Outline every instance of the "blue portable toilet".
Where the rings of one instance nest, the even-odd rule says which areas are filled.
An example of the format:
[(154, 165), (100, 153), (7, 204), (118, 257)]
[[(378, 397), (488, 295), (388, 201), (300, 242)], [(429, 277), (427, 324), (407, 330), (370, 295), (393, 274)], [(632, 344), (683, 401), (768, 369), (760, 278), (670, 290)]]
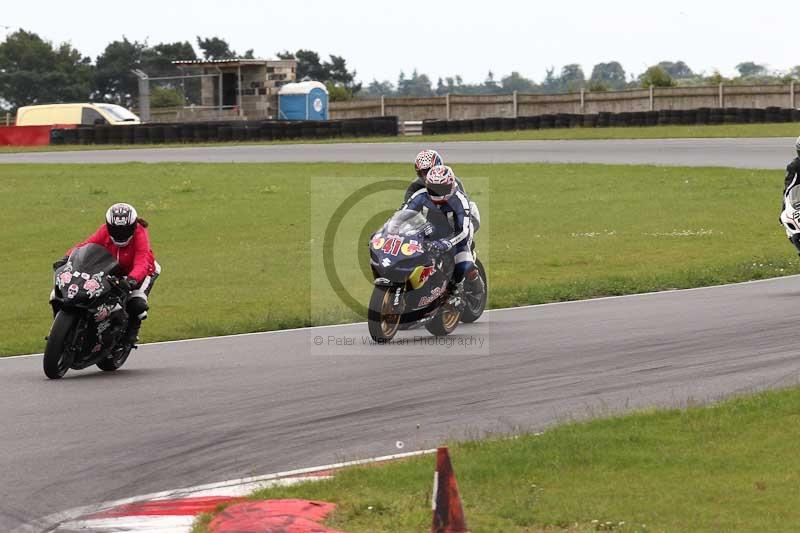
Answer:
[(328, 94), (327, 89), (323, 83), (316, 81), (304, 81), (296, 83), (290, 83), (282, 86), (279, 91), (279, 118), (285, 120), (328, 120)]

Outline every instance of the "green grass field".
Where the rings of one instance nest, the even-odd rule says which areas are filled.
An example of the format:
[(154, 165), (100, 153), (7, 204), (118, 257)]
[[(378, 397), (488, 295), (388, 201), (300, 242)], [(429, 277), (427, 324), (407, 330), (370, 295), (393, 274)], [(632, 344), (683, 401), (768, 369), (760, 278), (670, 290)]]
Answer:
[[(799, 473), (797, 467), (797, 442), (800, 437), (800, 389), (791, 389), (735, 399), (713, 406), (645, 412), (558, 426), (542, 434), (453, 444), (450, 449), (468, 526), (472, 532), (595, 531), (649, 532), (796, 531), (800, 518)], [(252, 498), (304, 498), (334, 502), (338, 506), (327, 522), (331, 527), (354, 533), (430, 531), (430, 501), (435, 458), (429, 455), (386, 465), (354, 468), (337, 473), (331, 480), (259, 491)], [(207, 516), (194, 529), (202, 533)]]
[(508, 131), (417, 136), (378, 137), (360, 138), (345, 138), (326, 140), (295, 140), (263, 142), (141, 145), (64, 145), (29, 147), (0, 146), (0, 153), (26, 152), (158, 148), (169, 148), (193, 146), (246, 145), (261, 144), (295, 144), (318, 143), (359, 142), (369, 143), (380, 142), (413, 142), (480, 141), (517, 140), (580, 140), (603, 139), (648, 139), (671, 138), (747, 138), (770, 137), (796, 137), (800, 132), (800, 124), (784, 123), (771, 124), (706, 125), (696, 126), (615, 127), (611, 128), (579, 128)]
[[(123, 165), (0, 165), (0, 220), (3, 249), (0, 266), (11, 281), (0, 288), (0, 355), (41, 352), (51, 319), (47, 299), (52, 283), (50, 265), (70, 246), (97, 228), (108, 205), (121, 200), (132, 202), (151, 223), (152, 246), (164, 270), (151, 297), (152, 312), (141, 333), (145, 342), (361, 320), (341, 304), (323, 278), (321, 242), (328, 216), (345, 197), (361, 187), (384, 177), (407, 180), (407, 164), (127, 164)], [(476, 241), (490, 273), (490, 306), (509, 306), (738, 281), (800, 272), (800, 263), (776, 221), (783, 174), (777, 171), (632, 166), (513, 164), (505, 165), (460, 165), (455, 169), (464, 178), (469, 193), (479, 204), (485, 221)], [(377, 227), (381, 218), (399, 204), (401, 192), (392, 190), (359, 203), (348, 213), (336, 238), (335, 257), (345, 286), (355, 299), (366, 303), (371, 289), (354, 258), (366, 256), (364, 232)]]

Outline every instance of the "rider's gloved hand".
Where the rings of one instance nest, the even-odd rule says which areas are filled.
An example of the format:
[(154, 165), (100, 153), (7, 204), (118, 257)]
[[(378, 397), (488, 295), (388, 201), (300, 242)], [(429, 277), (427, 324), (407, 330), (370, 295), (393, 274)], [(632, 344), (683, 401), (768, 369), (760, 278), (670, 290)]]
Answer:
[(127, 284), (130, 289), (131, 290), (135, 290), (138, 286), (138, 281), (134, 278), (128, 276), (124, 276), (123, 278)]
[(446, 252), (452, 249), (453, 247), (452, 243), (447, 239), (439, 239), (431, 242), (431, 247), (441, 252)]
[(53, 263), (53, 269), (54, 271), (60, 268), (65, 265), (68, 261), (68, 258), (69, 257), (65, 256), (58, 260)]

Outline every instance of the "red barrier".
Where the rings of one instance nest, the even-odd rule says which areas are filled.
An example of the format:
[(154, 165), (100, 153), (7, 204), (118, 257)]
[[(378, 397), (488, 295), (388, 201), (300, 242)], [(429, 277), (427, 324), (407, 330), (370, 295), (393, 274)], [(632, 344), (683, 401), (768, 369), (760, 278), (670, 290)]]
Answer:
[(50, 133), (53, 126), (0, 126), (0, 145), (19, 146), (32, 146), (49, 145), (50, 141)]

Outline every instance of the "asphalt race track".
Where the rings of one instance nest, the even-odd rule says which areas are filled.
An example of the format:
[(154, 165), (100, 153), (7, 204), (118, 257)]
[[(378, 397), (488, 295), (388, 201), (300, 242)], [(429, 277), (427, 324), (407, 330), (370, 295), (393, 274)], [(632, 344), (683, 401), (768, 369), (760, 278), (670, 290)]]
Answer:
[(386, 346), (365, 345), (366, 326), (361, 324), (142, 346), (118, 374), (74, 370), (62, 381), (47, 381), (42, 374), (40, 355), (0, 360), (0, 410), (3, 414), (0, 454), (0, 530), (6, 531), (26, 521), (72, 507), (161, 490), (355, 458), (395, 453), (397, 440), (405, 443), (404, 451), (434, 446), (444, 438), (474, 435), (486, 430), (537, 429), (565, 418), (653, 404), (673, 405), (797, 382), (800, 361), (796, 346), (796, 318), (792, 312), (800, 294), (800, 277), (794, 277), (721, 287), (494, 311), (472, 326), (462, 326), (451, 339), (458, 345), (434, 348), (402, 342)]
[[(62, 381), (46, 381), (39, 356), (0, 359), (0, 531), (73, 507), (174, 488), (397, 452), (397, 441), (404, 442), (404, 451), (435, 446), (445, 438), (473, 436), (484, 431), (538, 429), (565, 418), (648, 405), (674, 405), (798, 382), (800, 362), (793, 343), (796, 327), (791, 309), (800, 294), (800, 276), (714, 288), (494, 311), (475, 324), (458, 328), (451, 346), (428, 346), (408, 339), (432, 340), (425, 331), (409, 332), (390, 346), (370, 346), (365, 324), (141, 346), (121, 372), (73, 371)], [(451, 162), (589, 162), (782, 168), (794, 154), (793, 138), (676, 140), (467, 142), (437, 144)], [(0, 154), (0, 163), (128, 162), (410, 161), (422, 143), (263, 145), (9, 154)]]
[(570, 141), (425, 142), (300, 144), (250, 145), (207, 147), (149, 148), (117, 150), (35, 152), (0, 154), (0, 163), (67, 163), (182, 162), (411, 162), (417, 151), (435, 145), (447, 162), (458, 163), (567, 162), (622, 164), (648, 164), (694, 166), (719, 166), (748, 168), (783, 169), (795, 155), (794, 138), (762, 138), (753, 139), (582, 140)]

